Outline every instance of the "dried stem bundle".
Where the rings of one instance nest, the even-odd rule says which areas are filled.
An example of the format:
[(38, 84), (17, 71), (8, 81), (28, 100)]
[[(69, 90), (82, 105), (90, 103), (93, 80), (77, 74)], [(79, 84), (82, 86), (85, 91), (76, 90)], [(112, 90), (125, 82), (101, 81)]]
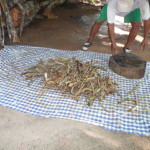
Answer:
[(50, 88), (54, 88), (58, 90), (60, 90), (64, 93), (71, 93), (73, 99), (76, 99), (78, 102), (78, 97), (82, 95), (86, 97), (89, 106), (93, 105), (94, 102), (97, 98), (100, 104), (104, 98), (105, 99), (106, 95), (110, 94), (119, 93), (116, 88), (117, 83), (112, 81), (109, 76), (110, 75), (104, 76), (99, 73), (98, 73), (97, 69), (101, 69), (104, 71), (108, 71), (104, 68), (99, 66), (94, 66), (95, 63), (91, 61), (83, 64), (82, 61), (78, 60), (75, 58), (70, 59), (64, 58), (53, 58), (55, 59), (50, 59), (46, 62), (40, 60), (37, 65), (27, 69), (25, 70), (27, 71), (21, 74), (26, 76), (26, 80), (30, 80), (29, 84), (39, 77), (43, 77), (44, 79), (44, 87)]

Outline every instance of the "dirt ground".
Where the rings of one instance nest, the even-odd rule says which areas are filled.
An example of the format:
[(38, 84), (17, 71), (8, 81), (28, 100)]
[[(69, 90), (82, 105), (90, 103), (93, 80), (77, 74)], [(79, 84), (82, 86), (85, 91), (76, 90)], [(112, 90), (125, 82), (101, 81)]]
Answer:
[[(1, 117), (0, 126), (0, 150), (150, 150), (150, 137), (140, 136), (121, 133), (105, 130), (96, 126), (76, 121), (69, 120), (63, 119), (45, 119), (32, 116), (8, 109), (9, 108), (0, 107), (0, 119)], [(60, 49), (71, 50), (81, 50), (83, 43), (87, 40), (92, 24), (98, 12), (93, 10), (67, 9), (59, 8), (52, 12), (59, 18), (57, 19), (46, 19), (48, 18), (34, 20), (31, 24), (24, 29), (23, 34), (21, 38), (21, 45), (28, 45)], [(102, 53), (110, 53), (110, 42), (107, 33), (107, 28), (103, 26), (102, 30), (97, 36), (94, 41), (92, 47), (91, 45), (90, 51), (94, 51)], [(116, 29), (119, 34), (116, 33), (116, 39), (118, 47), (116, 52), (121, 52), (124, 44), (126, 40), (128, 31), (130, 27), (127, 25), (118, 24), (122, 30)], [(149, 47), (144, 51), (140, 51), (139, 47), (142, 33), (142, 30), (137, 39), (132, 45), (132, 52), (146, 59), (146, 60), (150, 60), (150, 54)], [(81, 15), (83, 19), (81, 22)]]
[(89, 124), (81, 122), (71, 120), (63, 119), (53, 119), (41, 118), (22, 113), (0, 106), (0, 119), (1, 117), (0, 126), (0, 150), (150, 150), (150, 137), (140, 136), (135, 135), (109, 131), (99, 127)]
[[(78, 9), (69, 9), (59, 8), (52, 12), (57, 16), (58, 16), (58, 19), (46, 19), (48, 18), (40, 19), (36, 19), (28, 26), (24, 29), (20, 44), (25, 45), (29, 45), (46, 47), (59, 49), (72, 50), (81, 50), (83, 43), (87, 41), (92, 25), (95, 21), (95, 20), (98, 15), (98, 11), (94, 10)], [(108, 37), (107, 31), (107, 27), (108, 26), (104, 25), (96, 36), (92, 46), (91, 46), (89, 50), (92, 51), (103, 53), (110, 53), (110, 41)], [(122, 52), (122, 48), (127, 39), (128, 33), (130, 29), (130, 25), (128, 24), (124, 24), (120, 21), (120, 17), (116, 23), (116, 35), (117, 49), (117, 53)], [(150, 61), (150, 43), (148, 46), (145, 50), (140, 50), (140, 44), (142, 40), (143, 30), (141, 29), (136, 39), (132, 44), (130, 48), (131, 48), (132, 52), (133, 53), (139, 56), (140, 56), (148, 61)]]

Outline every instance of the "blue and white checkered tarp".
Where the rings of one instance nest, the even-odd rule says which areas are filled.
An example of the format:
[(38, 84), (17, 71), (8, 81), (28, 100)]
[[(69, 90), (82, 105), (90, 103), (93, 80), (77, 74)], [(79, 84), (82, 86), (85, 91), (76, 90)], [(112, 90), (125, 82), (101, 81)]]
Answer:
[[(21, 46), (5, 46), (5, 48), (0, 51), (0, 105), (22, 112), (41, 117), (46, 118), (63, 118), (81, 121), (94, 124), (109, 130), (123, 132), (133, 134), (150, 136), (150, 63), (148, 62), (144, 78), (140, 79), (127, 79), (116, 74), (111, 71), (108, 66), (108, 63), (110, 55), (87, 51), (69, 51), (46, 48), (41, 47)], [(103, 105), (108, 109), (111, 110), (111, 114), (106, 112), (98, 105), (98, 101), (95, 101), (93, 106), (89, 107), (86, 104), (84, 97), (81, 97), (81, 101), (77, 102), (65, 96), (59, 91), (43, 89), (42, 80), (38, 79), (29, 86), (27, 86), (28, 81), (25, 81), (23, 76), (19, 74), (25, 71), (23, 70), (36, 64), (40, 59), (45, 61), (49, 59), (49, 58), (60, 57), (70, 58), (75, 57), (82, 60), (85, 62), (90, 60), (99, 61), (98, 64), (108, 69), (108, 72), (100, 72), (105, 75), (109, 73), (113, 80), (119, 83), (118, 88), (119, 92), (122, 94), (123, 98), (129, 97), (138, 100), (139, 104), (138, 109), (133, 112), (126, 111), (133, 106), (133, 103), (128, 101), (122, 104), (118, 104), (120, 97), (116, 94), (107, 96), (106, 100), (103, 101)], [(132, 90), (139, 81), (141, 81), (139, 86), (134, 95), (128, 95), (127, 93)]]

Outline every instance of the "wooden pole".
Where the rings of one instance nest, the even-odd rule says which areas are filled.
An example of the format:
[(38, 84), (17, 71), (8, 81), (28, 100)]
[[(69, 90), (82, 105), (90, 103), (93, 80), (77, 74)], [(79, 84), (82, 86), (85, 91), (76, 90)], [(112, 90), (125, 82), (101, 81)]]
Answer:
[(13, 23), (9, 10), (6, 0), (1, 0), (1, 5), (5, 15), (5, 17), (7, 29), (8, 34), (11, 42), (15, 43), (16, 42), (20, 42), (19, 38), (18, 37), (17, 32), (13, 24)]
[(4, 24), (2, 16), (2, 7), (0, 2), (0, 49), (4, 48)]

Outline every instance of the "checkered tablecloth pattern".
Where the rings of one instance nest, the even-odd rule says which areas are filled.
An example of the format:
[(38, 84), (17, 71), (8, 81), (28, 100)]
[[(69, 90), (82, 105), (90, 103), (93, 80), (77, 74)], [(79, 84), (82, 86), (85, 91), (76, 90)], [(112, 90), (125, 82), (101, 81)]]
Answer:
[[(108, 66), (108, 63), (110, 55), (87, 51), (70, 51), (60, 50), (48, 48), (39, 47), (23, 46), (5, 46), (5, 48), (0, 51), (0, 105), (22, 112), (41, 117), (46, 118), (63, 118), (75, 120), (90, 123), (110, 130), (115, 131), (123, 132), (133, 134), (150, 136), (150, 62), (147, 63), (146, 72), (144, 78), (138, 80), (134, 79), (127, 79), (116, 74), (111, 71)], [(27, 86), (28, 81), (25, 81), (23, 76), (19, 75), (26, 69), (36, 64), (40, 59), (45, 61), (49, 59), (49, 58), (60, 57), (70, 58), (75, 57), (82, 60), (85, 62), (90, 61), (88, 60), (99, 61), (96, 65), (101, 65), (108, 69), (108, 72), (99, 71), (105, 75), (109, 73), (113, 80), (119, 83), (118, 88), (119, 92), (122, 94), (123, 98), (129, 97), (138, 100), (139, 104), (138, 109), (133, 112), (126, 111), (133, 106), (133, 102), (126, 102), (122, 104), (118, 104), (120, 97), (116, 94), (107, 96), (106, 100), (103, 101), (103, 105), (112, 112), (110, 113), (105, 112), (98, 104), (97, 100), (92, 107), (87, 107), (84, 97), (81, 97), (79, 103), (71, 99), (67, 96), (63, 95), (60, 91), (43, 89), (42, 84), (42, 79), (38, 79), (29, 86)], [(134, 95), (128, 95), (127, 92), (131, 91), (140, 80), (141, 82), (139, 86)]]

